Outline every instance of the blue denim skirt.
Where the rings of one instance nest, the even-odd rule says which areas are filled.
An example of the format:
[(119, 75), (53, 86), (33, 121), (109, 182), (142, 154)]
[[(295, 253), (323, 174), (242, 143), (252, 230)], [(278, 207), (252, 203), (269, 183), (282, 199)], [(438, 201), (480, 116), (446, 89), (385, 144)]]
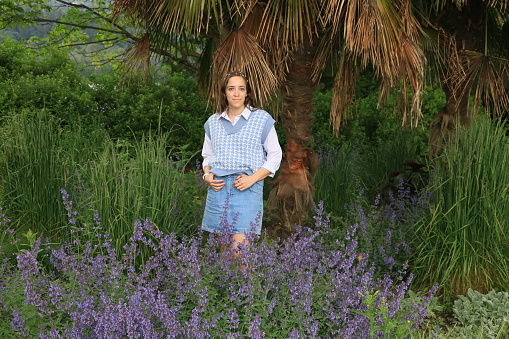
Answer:
[(263, 180), (259, 181), (246, 190), (240, 191), (233, 186), (237, 174), (219, 177), (214, 177), (218, 180), (224, 180), (225, 186), (219, 191), (215, 191), (209, 187), (202, 224), (202, 229), (211, 232), (227, 232), (233, 234), (244, 234), (250, 232), (257, 234), (261, 234), (261, 228), (263, 212)]

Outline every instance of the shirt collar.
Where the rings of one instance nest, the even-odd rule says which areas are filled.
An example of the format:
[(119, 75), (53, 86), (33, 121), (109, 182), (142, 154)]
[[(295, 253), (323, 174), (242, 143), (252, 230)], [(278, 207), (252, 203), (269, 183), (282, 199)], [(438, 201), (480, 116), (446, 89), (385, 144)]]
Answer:
[[(251, 107), (247, 106), (240, 115), (246, 119), (247, 120), (248, 120), (250, 116), (252, 111), (251, 112)], [(219, 116), (219, 118), (223, 118), (228, 120), (227, 116), (227, 112), (225, 109)]]

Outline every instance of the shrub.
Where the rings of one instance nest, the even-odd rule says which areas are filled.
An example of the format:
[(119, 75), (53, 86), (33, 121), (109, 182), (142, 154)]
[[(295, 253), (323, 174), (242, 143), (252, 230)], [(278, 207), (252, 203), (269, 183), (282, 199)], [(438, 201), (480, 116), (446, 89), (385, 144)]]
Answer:
[(330, 148), (325, 145), (318, 149), (320, 157), (320, 169), (315, 179), (316, 195), (318, 200), (323, 200), (326, 207), (334, 215), (338, 217), (345, 217), (349, 206), (357, 197), (359, 190), (363, 190), (363, 197), (369, 206), (377, 199), (382, 199), (381, 206), (391, 199), (387, 196), (390, 190), (397, 191), (402, 180), (404, 185), (414, 193), (425, 187), (425, 179), (424, 164), (419, 164), (422, 160), (418, 151), (420, 140), (419, 134), (414, 131), (397, 128), (386, 140), (376, 144), (365, 144), (361, 141), (344, 143), (336, 148)]
[(181, 147), (187, 144), (189, 150), (193, 153), (201, 149), (204, 135), (203, 125), (211, 112), (207, 107), (206, 101), (200, 96), (196, 80), (188, 75), (177, 73), (166, 75), (165, 79), (159, 83), (136, 83), (128, 84), (122, 83), (121, 76), (115, 73), (109, 74), (104, 73), (100, 75), (91, 74), (88, 80), (93, 88), (91, 92), (95, 105), (95, 117), (108, 132), (113, 139), (126, 139), (131, 140), (153, 131), (169, 132), (169, 144), (174, 147)]
[[(55, 248), (37, 242), (32, 249), (18, 253), (18, 269), (4, 270), (0, 295), (2, 317), (11, 325), (11, 332), (26, 336), (79, 338), (96, 337), (140, 337), (149, 338), (172, 337), (211, 337), (292, 338), (303, 337), (346, 338), (389, 337), (401, 332), (405, 336), (416, 329), (425, 317), (433, 290), (420, 297), (406, 298), (411, 277), (404, 278), (405, 272), (392, 276), (386, 275), (378, 280), (374, 275), (375, 268), (358, 253), (357, 225), (348, 229), (345, 242), (327, 243), (323, 240), (330, 230), (328, 217), (319, 209), (314, 230), (299, 227), (297, 235), (281, 246), (249, 234), (250, 246), (242, 246), (241, 263), (248, 269), (239, 269), (239, 263), (230, 255), (222, 255), (218, 248), (229, 245), (223, 237), (201, 235), (197, 238), (178, 238), (173, 234), (163, 234), (148, 220), (135, 222), (133, 234), (123, 248), (123, 256), (117, 257), (110, 238), (104, 233), (100, 244), (87, 244), (78, 253), (72, 243)], [(142, 265), (136, 266), (136, 259), (141, 247), (149, 247), (153, 253)], [(42, 266), (41, 261), (47, 255), (52, 265)]]

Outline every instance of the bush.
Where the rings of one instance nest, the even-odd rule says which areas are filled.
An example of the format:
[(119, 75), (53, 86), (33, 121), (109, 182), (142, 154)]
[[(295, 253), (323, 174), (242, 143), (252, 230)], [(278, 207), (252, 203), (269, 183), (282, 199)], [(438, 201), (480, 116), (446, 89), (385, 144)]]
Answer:
[(200, 96), (196, 79), (185, 73), (172, 72), (164, 75), (164, 80), (148, 82), (137, 80), (128, 83), (123, 81), (120, 70), (85, 76), (84, 71), (61, 50), (56, 49), (33, 50), (7, 39), (0, 47), (0, 123), (8, 123), (8, 118), (24, 111), (38, 111), (43, 110), (48, 114), (56, 117), (62, 126), (79, 124), (86, 132), (104, 128), (112, 138), (133, 140), (141, 137), (151, 131), (170, 132), (168, 141), (172, 147), (181, 148), (185, 146), (192, 155), (201, 149), (204, 133), (203, 124), (211, 113), (205, 100)]
[(150, 131), (170, 132), (168, 143), (174, 147), (181, 147), (187, 145), (189, 150), (193, 153), (201, 149), (204, 135), (203, 125), (211, 112), (207, 107), (206, 101), (200, 97), (196, 80), (189, 76), (177, 73), (167, 75), (161, 83), (149, 83), (135, 82), (131, 84), (123, 84), (119, 74), (104, 74), (98, 75), (92, 75), (88, 78), (91, 83), (93, 100), (96, 104), (96, 118), (108, 132), (112, 138), (131, 139), (138, 138)]
[(71, 61), (67, 54), (56, 48), (51, 48), (40, 51), (30, 49), (20, 44), (7, 40), (0, 46), (0, 109), (4, 118), (24, 110), (34, 111), (43, 109), (47, 112), (58, 117), (65, 124), (73, 124), (80, 119), (84, 120), (85, 126), (94, 125), (93, 106), (90, 90), (77, 65)]
[[(110, 237), (105, 233), (97, 245), (86, 243), (79, 252), (72, 243), (54, 248), (36, 243), (32, 249), (18, 253), (18, 269), (3, 269), (0, 292), (2, 328), (24, 336), (84, 338), (89, 337), (140, 337), (148, 338), (173, 337), (209, 337), (294, 338), (306, 336), (318, 336), (326, 338), (365, 338), (369, 335), (392, 337), (398, 334), (405, 336), (416, 330), (426, 315), (433, 291), (419, 297), (406, 298), (411, 277), (404, 278), (406, 272), (377, 279), (374, 275), (375, 268), (358, 254), (356, 226), (347, 229), (346, 242), (326, 243), (322, 239), (329, 233), (328, 218), (318, 209), (315, 230), (299, 228), (296, 235), (282, 247), (249, 234), (250, 246), (243, 246), (240, 265), (229, 255), (222, 255), (218, 248), (229, 245), (223, 236), (216, 236), (178, 239), (174, 234), (163, 234), (149, 221), (136, 221), (132, 235), (123, 248), (122, 255), (118, 258)], [(152, 255), (138, 267), (136, 258), (141, 247), (150, 248)], [(41, 260), (47, 255), (51, 264), (41, 266)]]

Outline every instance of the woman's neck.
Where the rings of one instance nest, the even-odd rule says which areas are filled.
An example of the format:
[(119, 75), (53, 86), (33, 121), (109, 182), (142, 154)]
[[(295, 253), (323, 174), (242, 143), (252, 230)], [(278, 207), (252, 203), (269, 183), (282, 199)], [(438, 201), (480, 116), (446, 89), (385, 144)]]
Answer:
[(245, 107), (244, 105), (244, 107), (234, 108), (227, 107), (227, 113), (230, 118), (233, 118), (239, 115), (244, 111)]

